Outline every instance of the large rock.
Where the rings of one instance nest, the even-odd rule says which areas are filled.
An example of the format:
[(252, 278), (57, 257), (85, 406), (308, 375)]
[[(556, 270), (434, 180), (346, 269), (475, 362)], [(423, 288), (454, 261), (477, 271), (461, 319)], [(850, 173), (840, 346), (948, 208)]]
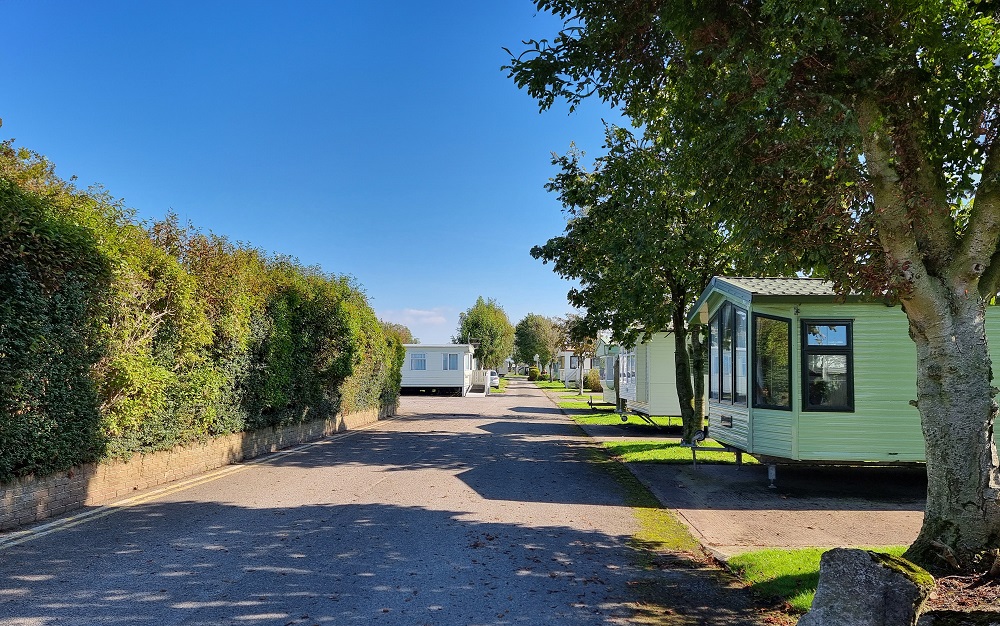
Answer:
[(921, 608), (933, 588), (933, 578), (925, 571), (903, 559), (863, 550), (837, 548), (824, 553), (821, 559), (819, 583), (811, 610), (798, 621), (799, 626), (914, 626)]

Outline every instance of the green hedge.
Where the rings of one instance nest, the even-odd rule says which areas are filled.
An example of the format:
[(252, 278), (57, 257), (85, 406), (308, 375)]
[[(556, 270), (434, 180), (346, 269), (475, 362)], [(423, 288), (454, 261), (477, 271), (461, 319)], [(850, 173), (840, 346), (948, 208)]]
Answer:
[(45, 474), (103, 458), (125, 458), (137, 452), (159, 450), (218, 435), (397, 404), (403, 350), (396, 334), (384, 330), (357, 284), (284, 257), (276, 257), (179, 224), (175, 216), (151, 225), (142, 224), (102, 189), (83, 191), (57, 177), (51, 164), (39, 155), (0, 143), (0, 481), (32, 473)]

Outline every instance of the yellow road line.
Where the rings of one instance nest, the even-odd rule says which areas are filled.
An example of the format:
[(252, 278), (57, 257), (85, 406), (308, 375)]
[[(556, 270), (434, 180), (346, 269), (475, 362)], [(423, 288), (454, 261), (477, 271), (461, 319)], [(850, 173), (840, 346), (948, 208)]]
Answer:
[(328, 436), (316, 441), (306, 443), (274, 453), (268, 454), (242, 463), (230, 465), (190, 478), (181, 480), (139, 495), (106, 504), (84, 512), (69, 516), (22, 531), (17, 531), (0, 538), (0, 551), (61, 531), (108, 516), (120, 511), (178, 492), (211, 482), (247, 469), (255, 465), (265, 464), (300, 452), (314, 446), (323, 445), (349, 437), (382, 422), (398, 419), (399, 416), (389, 417), (358, 428)]

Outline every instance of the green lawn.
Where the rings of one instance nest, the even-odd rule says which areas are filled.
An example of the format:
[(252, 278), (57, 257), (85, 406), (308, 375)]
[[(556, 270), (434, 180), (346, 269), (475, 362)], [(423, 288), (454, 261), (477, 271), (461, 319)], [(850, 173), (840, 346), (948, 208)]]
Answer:
[(537, 381), (533, 381), (538, 387), (544, 390), (551, 391), (560, 391), (569, 389), (560, 381), (539, 381), (535, 380)]
[[(625, 462), (640, 463), (692, 463), (692, 452), (690, 448), (681, 446), (679, 439), (670, 439), (666, 440), (645, 440), (607, 441), (603, 442), (613, 455)], [(719, 448), (721, 452), (697, 451), (697, 459), (699, 463), (716, 464), (735, 464), (736, 460), (735, 454), (730, 452), (723, 452), (721, 446), (713, 440), (709, 439), (701, 443), (698, 447), (714, 447)], [(757, 461), (748, 455), (743, 455), (743, 464), (757, 464)]]
[(508, 380), (502, 376), (499, 380), (499, 388), (491, 388), (490, 393), (493, 394), (501, 393), (505, 393), (506, 389), (508, 385)]
[[(728, 562), (728, 567), (760, 596), (787, 602), (793, 610), (803, 613), (810, 608), (818, 582), (820, 557), (827, 550), (823, 548), (807, 548), (794, 550), (778, 549), (770, 549), (750, 552), (732, 557)], [(906, 546), (888, 546), (875, 548), (873, 550), (899, 556), (905, 551)]]

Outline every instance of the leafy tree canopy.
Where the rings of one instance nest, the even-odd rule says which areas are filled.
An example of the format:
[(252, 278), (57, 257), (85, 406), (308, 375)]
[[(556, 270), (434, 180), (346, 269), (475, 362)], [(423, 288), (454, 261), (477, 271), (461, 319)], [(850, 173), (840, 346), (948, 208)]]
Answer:
[(401, 344), (416, 344), (420, 343), (419, 339), (414, 337), (411, 331), (407, 326), (403, 324), (380, 320), (380, 322), (386, 334), (395, 336)]
[(514, 349), (514, 360), (519, 363), (535, 364), (535, 355), (538, 355), (538, 363), (543, 366), (551, 361), (560, 349), (562, 344), (561, 335), (556, 323), (550, 318), (537, 314), (529, 313), (515, 326)]
[(1000, 282), (1000, 4), (976, 0), (855, 0), (831, 4), (810, 0), (743, 2), (716, 0), (595, 3), (582, 0), (535, 0), (538, 8), (564, 18), (566, 27), (551, 41), (528, 41), (529, 49), (511, 60), (510, 74), (546, 108), (562, 97), (574, 105), (593, 94), (623, 107), (635, 120), (675, 145), (674, 174), (729, 220), (733, 235), (823, 270), (841, 286), (898, 296), (907, 315), (918, 355), (917, 400), (927, 447), (928, 495), (923, 527), (908, 555), (928, 566), (937, 566), (936, 547), (947, 544), (966, 568), (990, 568), (984, 554), (1000, 545), (1000, 471), (992, 432), (996, 413), (984, 324), (984, 301), (996, 296)]
[(453, 342), (458, 343), (478, 343), (474, 355), (485, 368), (497, 369), (512, 353), (514, 345), (514, 329), (502, 307), (492, 298), (485, 300), (480, 296), (470, 310), (460, 313), (458, 326)]

